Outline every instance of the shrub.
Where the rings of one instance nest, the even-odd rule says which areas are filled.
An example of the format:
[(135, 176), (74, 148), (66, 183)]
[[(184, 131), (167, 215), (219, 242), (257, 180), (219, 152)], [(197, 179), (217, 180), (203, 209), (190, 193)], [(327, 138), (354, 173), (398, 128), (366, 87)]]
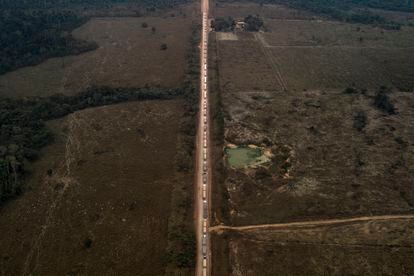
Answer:
[(263, 25), (263, 20), (257, 16), (248, 15), (244, 20), (244, 21), (246, 24), (246, 31), (255, 32), (260, 30)]
[(367, 121), (367, 117), (364, 111), (358, 111), (354, 116), (354, 125), (353, 123), (354, 128), (358, 130), (360, 133), (365, 128)]
[(161, 50), (167, 50), (168, 47), (166, 43), (162, 43), (160, 47)]
[(388, 95), (391, 91), (391, 90), (386, 87), (381, 87), (377, 92), (374, 98), (374, 105), (379, 109), (389, 114), (390, 115), (396, 114), (396, 110)]

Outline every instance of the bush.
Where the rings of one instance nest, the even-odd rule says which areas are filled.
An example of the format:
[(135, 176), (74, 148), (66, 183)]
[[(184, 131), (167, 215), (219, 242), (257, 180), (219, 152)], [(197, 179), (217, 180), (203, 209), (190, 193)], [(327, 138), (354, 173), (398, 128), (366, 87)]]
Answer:
[(226, 18), (222, 18), (218, 17), (212, 23), (212, 28), (213, 28), (217, 31), (225, 32), (232, 31), (234, 30), (235, 22), (233, 18), (231, 17)]
[(363, 111), (358, 111), (354, 116), (354, 124), (353, 124), (355, 129), (356, 129), (360, 132), (362, 132), (365, 127), (367, 122), (367, 118), (365, 112)]
[(166, 43), (162, 43), (160, 47), (161, 50), (167, 50), (168, 47)]
[(357, 94), (358, 92), (359, 91), (355, 88), (353, 87), (350, 87), (346, 88), (343, 92), (343, 93), (348, 94)]
[(257, 16), (248, 15), (244, 20), (244, 21), (246, 24), (246, 31), (255, 32), (259, 31), (262, 28), (263, 24), (263, 20)]
[(389, 115), (393, 115), (396, 114), (396, 110), (388, 95), (392, 91), (386, 87), (381, 87), (377, 92), (374, 98), (374, 105), (379, 109), (389, 114)]
[(141, 26), (143, 27), (141, 28), (147, 28), (148, 26), (149, 25), (145, 22), (143, 22)]

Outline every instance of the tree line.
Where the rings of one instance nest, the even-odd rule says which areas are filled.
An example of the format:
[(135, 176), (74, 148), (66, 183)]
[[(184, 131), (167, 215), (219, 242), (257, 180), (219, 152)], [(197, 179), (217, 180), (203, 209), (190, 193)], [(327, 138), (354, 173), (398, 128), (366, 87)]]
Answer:
[(414, 2), (403, 0), (387, 0), (383, 1), (373, 0), (251, 0), (261, 4), (282, 4), (297, 9), (305, 10), (326, 16), (336, 20), (352, 23), (368, 24), (377, 26), (385, 29), (398, 30), (403, 26), (403, 23), (390, 20), (371, 11), (367, 8), (377, 8), (391, 10), (395, 10), (411, 12), (414, 10)]
[[(236, 26), (236, 22), (234, 18), (230, 17), (225, 18), (221, 17), (218, 17), (211, 23), (213, 28), (217, 31), (226, 32), (234, 31), (234, 30)], [(245, 29), (246, 31), (255, 32), (259, 31), (263, 26), (264, 24), (262, 19), (257, 15), (248, 15), (242, 20), (245, 24)]]

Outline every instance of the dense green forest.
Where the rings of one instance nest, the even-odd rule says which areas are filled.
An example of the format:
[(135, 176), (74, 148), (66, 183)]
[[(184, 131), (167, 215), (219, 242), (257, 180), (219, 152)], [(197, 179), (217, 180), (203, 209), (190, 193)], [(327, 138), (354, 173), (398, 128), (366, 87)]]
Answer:
[[(410, 12), (414, 12), (414, 1), (410, 0), (345, 0), (344, 2), (356, 5), (382, 9), (399, 11)], [(338, 3), (339, 0), (337, 0)]]
[[(371, 0), (295, 0), (287, 1), (285, 0), (280, 1), (295, 8), (308, 10), (320, 14), (339, 20), (354, 23), (369, 24), (378, 26), (387, 29), (400, 29), (402, 24), (385, 18), (367, 9), (369, 2), (376, 2)], [(390, 4), (388, 8), (395, 7)], [(404, 1), (395, 1), (399, 3)]]
[(69, 11), (55, 12), (57, 11), (39, 11), (18, 10), (3, 10), (0, 14), (0, 28), (2, 32), (0, 35), (0, 74), (25, 66), (33, 65), (37, 64), (50, 57), (54, 57), (80, 53), (94, 49), (98, 46), (92, 42), (88, 42), (75, 39), (70, 35), (70, 31), (84, 23), (86, 19), (75, 14)]
[[(297, 9), (306, 10), (338, 20), (353, 23), (369, 24), (381, 27), (387, 29), (392, 29), (397, 30), (402, 27), (403, 23), (390, 20), (373, 12), (370, 8), (410, 12), (414, 12), (414, 1), (408, 0), (250, 0), (262, 4), (282, 4)], [(221, 0), (225, 2), (235, 2), (232, 0)]]

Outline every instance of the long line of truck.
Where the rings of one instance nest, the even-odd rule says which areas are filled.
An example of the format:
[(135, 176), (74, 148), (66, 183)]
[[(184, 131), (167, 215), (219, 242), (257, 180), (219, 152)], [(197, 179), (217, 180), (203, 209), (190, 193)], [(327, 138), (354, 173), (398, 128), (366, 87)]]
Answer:
[(203, 215), (202, 222), (202, 236), (201, 251), (203, 258), (202, 271), (202, 275), (207, 276), (208, 251), (208, 234), (207, 230), (208, 226), (208, 178), (208, 132), (208, 110), (207, 67), (207, 55), (208, 33), (207, 25), (208, 21), (207, 13), (203, 12), (202, 37), (202, 43), (201, 47), (202, 51), (202, 76), (201, 80), (202, 94), (202, 121), (203, 138), (203, 153), (202, 190), (203, 209), (202, 211)]

